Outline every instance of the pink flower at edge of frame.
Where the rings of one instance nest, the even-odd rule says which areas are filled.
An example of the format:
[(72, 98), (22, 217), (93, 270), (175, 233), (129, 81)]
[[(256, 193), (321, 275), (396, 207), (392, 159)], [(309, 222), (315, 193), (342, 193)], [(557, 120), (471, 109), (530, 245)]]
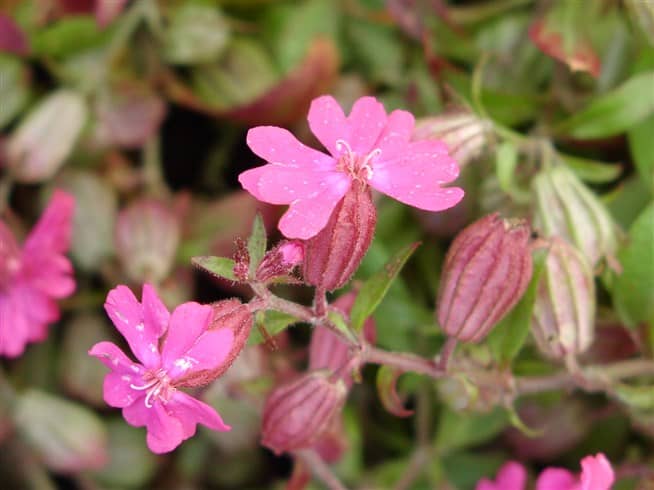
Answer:
[(7, 226), (0, 220), (0, 354), (9, 357), (19, 357), (28, 343), (43, 341), (47, 337), (49, 325), (59, 319), (60, 313), (56, 300), (67, 297), (72, 294), (75, 288), (72, 263), (64, 255), (70, 248), (75, 201), (72, 196), (62, 191), (58, 190), (53, 193), (51, 200), (40, 218), (27, 237), (21, 249)]
[(353, 180), (359, 180), (404, 203), (424, 210), (439, 211), (452, 207), (463, 198), (463, 190), (455, 187), (447, 188), (441, 186), (458, 178), (459, 169), (456, 162), (448, 154), (446, 144), (435, 140), (410, 141), (416, 120), (408, 111), (396, 110), (387, 115), (382, 104), (372, 97), (363, 97), (357, 100), (347, 118), (333, 96), (322, 96), (313, 100), (308, 115), (310, 129), (329, 152), (329, 155), (301, 144), (287, 129), (271, 126), (262, 126), (249, 129), (247, 142), (252, 151), (270, 163), (241, 173), (239, 180), (243, 187), (260, 201), (276, 204), (289, 204), (289, 208), (280, 221), (279, 228), (287, 238), (310, 239), (324, 227), (337, 204), (349, 190)]
[(527, 473), (525, 468), (520, 464), (510, 460), (501, 467), (494, 481), (484, 478), (477, 483), (475, 490), (525, 490), (527, 479)]
[(104, 400), (112, 407), (122, 408), (124, 417), (129, 424), (138, 427), (145, 426), (147, 430), (147, 444), (152, 452), (163, 453), (171, 451), (184, 441), (194, 435), (198, 423), (219, 431), (230, 431), (214, 408), (177, 389), (184, 385), (184, 379), (199, 372), (214, 371), (227, 361), (234, 343), (234, 333), (228, 328), (210, 328), (212, 317), (212, 307), (188, 301), (178, 307), (170, 314), (150, 284), (144, 284), (142, 302), (138, 301), (130, 289), (121, 285), (109, 292), (105, 306), (108, 316), (125, 339), (139, 362), (133, 362), (112, 342), (101, 342), (93, 346), (89, 354), (98, 358), (111, 370), (104, 379)]

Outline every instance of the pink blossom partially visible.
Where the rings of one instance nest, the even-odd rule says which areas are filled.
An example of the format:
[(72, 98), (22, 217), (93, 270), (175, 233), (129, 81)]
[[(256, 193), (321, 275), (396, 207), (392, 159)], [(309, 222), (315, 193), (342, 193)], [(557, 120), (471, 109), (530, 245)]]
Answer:
[(235, 338), (232, 328), (210, 327), (213, 321), (212, 306), (191, 302), (183, 303), (170, 314), (149, 284), (143, 285), (142, 302), (138, 301), (129, 288), (121, 285), (110, 291), (104, 308), (116, 327), (125, 338), (131, 350), (139, 362), (133, 362), (114, 343), (104, 341), (93, 346), (89, 354), (98, 358), (111, 370), (104, 380), (104, 399), (110, 406), (122, 408), (124, 418), (131, 425), (138, 427), (145, 426), (147, 430), (147, 446), (155, 453), (170, 452), (183, 441), (194, 435), (198, 423), (219, 431), (231, 430), (213, 408), (178, 389), (184, 386), (195, 385), (197, 379), (207, 373), (219, 371), (223, 364), (230, 362)]
[[(541, 473), (536, 482), (535, 490), (610, 490), (615, 480), (613, 469), (604, 454), (600, 453), (594, 456), (590, 455), (583, 458), (581, 462), (582, 473), (578, 476), (563, 468), (547, 468)], [(476, 490), (526, 490), (527, 474), (525, 468), (519, 463), (511, 461), (503, 465), (494, 481), (484, 478), (477, 483)]]
[(22, 56), (27, 55), (30, 49), (28, 40), (26, 35), (12, 18), (4, 14), (0, 13), (0, 52), (12, 53)]
[(59, 319), (60, 313), (56, 300), (69, 296), (75, 289), (72, 264), (64, 255), (70, 247), (74, 206), (74, 197), (62, 191), (55, 191), (47, 208), (20, 248), (8, 226), (0, 220), (0, 354), (9, 357), (16, 357), (22, 354), (27, 343), (42, 341), (47, 337), (48, 326)]
[(279, 228), (289, 238), (310, 239), (325, 227), (334, 209), (355, 181), (368, 185), (406, 204), (425, 210), (438, 211), (452, 207), (462, 199), (463, 191), (459, 188), (442, 188), (443, 185), (457, 178), (459, 171), (457, 164), (448, 154), (446, 144), (436, 140), (410, 141), (415, 122), (410, 112), (396, 110), (387, 115), (383, 105), (373, 97), (363, 97), (357, 100), (347, 118), (335, 99), (330, 96), (322, 96), (312, 102), (308, 116), (309, 125), (313, 133), (330, 153), (326, 154), (303, 145), (287, 130), (272, 126), (255, 127), (248, 132), (247, 142), (252, 151), (270, 163), (241, 173), (239, 180), (243, 187), (262, 202), (291, 205), (280, 221)]
[(526, 469), (520, 464), (513, 461), (509, 461), (502, 466), (498, 472), (496, 479), (494, 481), (484, 478), (477, 483), (476, 490), (522, 490), (526, 489), (527, 475)]

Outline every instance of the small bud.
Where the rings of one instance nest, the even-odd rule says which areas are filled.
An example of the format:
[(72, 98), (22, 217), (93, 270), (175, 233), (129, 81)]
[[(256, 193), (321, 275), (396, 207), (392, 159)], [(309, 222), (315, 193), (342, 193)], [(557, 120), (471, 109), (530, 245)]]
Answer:
[(351, 188), (335, 208), (327, 225), (314, 237), (305, 242), (305, 251), (303, 275), (306, 282), (318, 288), (330, 291), (340, 288), (346, 283), (359, 266), (371, 243), (376, 223), (376, 211), (368, 188), (354, 181)]
[(563, 165), (557, 165), (543, 171), (532, 180), (536, 197), (535, 224), (545, 236), (559, 236), (574, 244), (588, 259), (593, 267), (603, 257), (611, 258), (615, 253), (617, 246), (616, 227), (608, 211), (595, 195), (577, 178), (573, 172)]
[(282, 276), (288, 276), (293, 270), (297, 266), (301, 264), (304, 257), (304, 248), (301, 242), (296, 240), (290, 241), (285, 240), (269, 251), (265, 255), (258, 267), (256, 273), (256, 279), (263, 282)]
[(447, 144), (449, 152), (461, 168), (481, 155), (490, 141), (492, 133), (492, 126), (490, 122), (479, 117), (470, 111), (463, 109), (457, 109), (438, 116), (424, 118), (417, 121), (413, 134), (413, 140), (433, 139), (442, 141)]
[(234, 335), (234, 340), (231, 348), (225, 359), (216, 370), (210, 371), (200, 371), (179, 380), (177, 383), (183, 386), (200, 386), (205, 385), (217, 378), (227, 371), (244, 348), (250, 333), (253, 323), (253, 316), (248, 306), (243, 304), (236, 298), (224, 300), (212, 304), (212, 318), (209, 326), (209, 330), (218, 329), (231, 329)]
[(310, 447), (322, 437), (329, 428), (334, 418), (340, 411), (345, 401), (347, 390), (342, 380), (333, 381), (329, 378), (330, 373), (323, 371), (317, 371), (305, 375), (289, 383), (276, 388), (266, 400), (263, 412), (262, 437), (262, 444), (277, 454)]
[(461, 341), (480, 342), (490, 331), (517, 303), (526, 290), (532, 274), (532, 259), (530, 249), (530, 228), (526, 222), (505, 220), (497, 214), (491, 214), (471, 224), (456, 236), (446, 256), (437, 303), (438, 322), (445, 332)]
[(550, 240), (550, 245), (543, 273), (540, 279), (533, 315), (533, 332), (539, 350), (549, 358), (562, 359), (569, 355), (577, 355), (585, 352), (594, 340), (595, 307), (595, 289), (592, 271), (586, 259), (577, 249), (560, 238), (555, 237)]
[(83, 470), (103, 467), (107, 460), (107, 432), (101, 420), (94, 412), (79, 404), (36, 390), (28, 390), (20, 395), (15, 411), (17, 425), (26, 442), (40, 457), (49, 468), (55, 471), (65, 473), (76, 473)]
[(131, 279), (138, 282), (159, 282), (167, 277), (171, 270), (180, 238), (180, 225), (176, 216), (163, 202), (150, 199), (141, 199), (132, 204), (120, 213), (117, 222), (115, 235), (117, 252), (126, 272)]
[(49, 96), (38, 104), (34, 110), (28, 114), (16, 131), (10, 137), (7, 150), (10, 171), (17, 181), (25, 183), (37, 183), (48, 179), (54, 175), (69, 156), (86, 120), (87, 110), (82, 96), (75, 92), (67, 90), (61, 90)]
[[(309, 351), (309, 370), (328, 369), (333, 373), (346, 365), (352, 356), (351, 345), (345, 342), (336, 334), (326, 327), (316, 326), (313, 331)], [(356, 296), (356, 292), (349, 292), (337, 299), (333, 304), (334, 307), (341, 309), (344, 313), (349, 314), (353, 305)], [(374, 344), (376, 335), (374, 320), (370, 316), (364, 324), (363, 331), (364, 337), (368, 343)], [(351, 372), (342, 373), (342, 378), (348, 388), (351, 388), (353, 382)]]

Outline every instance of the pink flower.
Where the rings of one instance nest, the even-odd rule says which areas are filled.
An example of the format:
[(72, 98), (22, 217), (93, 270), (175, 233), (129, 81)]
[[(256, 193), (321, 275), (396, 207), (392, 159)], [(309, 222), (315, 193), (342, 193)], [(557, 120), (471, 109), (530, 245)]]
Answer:
[(484, 478), (477, 483), (476, 490), (525, 490), (527, 479), (527, 473), (524, 467), (520, 464), (510, 460), (501, 467), (494, 482)]
[(224, 363), (229, 362), (234, 342), (234, 334), (231, 328), (209, 328), (213, 318), (211, 306), (190, 302), (180, 305), (170, 314), (149, 284), (144, 287), (140, 304), (127, 286), (118, 286), (109, 293), (105, 306), (107, 313), (140, 363), (133, 362), (112, 342), (101, 342), (93, 346), (89, 354), (98, 358), (111, 370), (104, 379), (104, 399), (111, 406), (121, 408), (128, 424), (138, 427), (145, 426), (147, 430), (147, 445), (155, 453), (169, 452), (194, 434), (198, 422), (214, 430), (225, 431), (230, 429), (212, 407), (179, 390), (180, 386), (197, 385), (196, 380), (205, 373), (218, 371)]
[[(601, 452), (594, 456), (587, 456), (581, 460), (582, 472), (579, 478), (566, 469), (558, 468), (547, 468), (540, 475), (536, 483), (536, 490), (610, 490), (614, 482), (614, 473), (610, 463)], [(494, 482), (484, 478), (477, 483), (476, 490), (525, 490), (527, 477), (525, 468), (518, 463), (512, 461), (507, 463), (500, 469)]]
[(0, 355), (16, 357), (22, 354), (27, 343), (42, 341), (47, 337), (48, 325), (58, 320), (60, 315), (56, 300), (69, 296), (75, 289), (72, 263), (63, 255), (70, 247), (74, 206), (74, 198), (63, 191), (55, 191), (47, 208), (28, 236), (21, 250), (8, 227), (0, 220)]
[(614, 473), (610, 463), (603, 453), (599, 453), (595, 456), (587, 456), (583, 458), (581, 462), (582, 470), (580, 477), (577, 477), (567, 470), (560, 468), (547, 468), (540, 475), (536, 484), (536, 490), (610, 490), (614, 481)]
[(360, 181), (406, 204), (429, 211), (439, 211), (455, 206), (464, 195), (460, 188), (442, 188), (443, 184), (453, 181), (460, 173), (456, 163), (448, 154), (444, 142), (429, 140), (410, 142), (415, 120), (407, 111), (396, 110), (387, 115), (382, 104), (372, 97), (362, 97), (356, 101), (349, 116), (345, 115), (335, 99), (329, 96), (322, 96), (312, 102), (308, 117), (311, 130), (328, 151), (329, 155), (303, 145), (288, 130), (271, 126), (254, 127), (248, 132), (247, 142), (254, 153), (270, 163), (243, 173), (238, 178), (244, 188), (261, 201), (277, 204), (290, 204), (289, 208), (280, 221), (279, 228), (289, 238), (309, 239), (325, 227), (333, 210), (350, 188), (353, 181)]

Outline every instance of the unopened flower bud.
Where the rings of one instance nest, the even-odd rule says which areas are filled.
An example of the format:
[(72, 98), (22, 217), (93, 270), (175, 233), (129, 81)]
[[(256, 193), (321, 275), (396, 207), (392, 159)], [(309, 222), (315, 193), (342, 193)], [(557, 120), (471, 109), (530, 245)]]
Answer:
[(253, 323), (253, 315), (247, 305), (243, 304), (236, 298), (222, 300), (212, 304), (212, 318), (210, 322), (208, 330), (223, 329), (230, 329), (235, 337), (231, 347), (224, 360), (217, 369), (210, 371), (196, 371), (192, 374), (177, 381), (178, 384), (184, 386), (200, 386), (205, 385), (222, 375), (234, 362), (244, 348), (250, 333)]
[(37, 183), (48, 179), (53, 176), (69, 156), (87, 118), (87, 110), (82, 96), (75, 92), (67, 90), (60, 90), (47, 97), (27, 116), (9, 140), (7, 151), (10, 171), (17, 181), (27, 183)]
[(302, 263), (304, 256), (304, 248), (301, 242), (296, 240), (290, 241), (285, 240), (269, 251), (265, 255), (258, 267), (256, 273), (256, 279), (264, 282), (277, 277), (287, 276), (292, 272), (294, 268)]
[(102, 421), (94, 412), (79, 404), (36, 390), (29, 390), (20, 395), (15, 411), (17, 426), (27, 443), (40, 457), (49, 468), (55, 471), (65, 473), (74, 473), (84, 470), (102, 467), (107, 461), (107, 433)]
[(530, 228), (525, 221), (501, 219), (498, 214), (491, 214), (471, 224), (455, 237), (445, 259), (437, 303), (437, 315), (440, 326), (449, 335), (461, 341), (480, 342), (498, 322), (514, 307), (526, 290), (532, 274), (532, 260), (530, 248)]
[(585, 352), (594, 340), (595, 307), (595, 288), (592, 270), (586, 259), (576, 248), (560, 238), (555, 237), (550, 240), (550, 245), (543, 273), (539, 282), (536, 300), (533, 311), (533, 332), (539, 350), (549, 358), (562, 359), (569, 355), (577, 355)]
[(433, 139), (442, 141), (447, 144), (449, 152), (461, 168), (480, 156), (490, 141), (492, 126), (490, 122), (479, 117), (473, 113), (464, 109), (457, 109), (438, 116), (424, 118), (417, 121), (413, 134), (413, 140)]
[(263, 412), (262, 437), (262, 444), (277, 454), (310, 447), (322, 437), (329, 428), (334, 418), (340, 411), (345, 401), (347, 390), (342, 380), (331, 381), (331, 374), (325, 371), (317, 371), (305, 375), (289, 383), (276, 388), (266, 400)]
[(323, 290), (330, 291), (340, 288), (346, 283), (359, 266), (371, 243), (376, 223), (376, 210), (373, 204), (369, 188), (354, 181), (351, 188), (335, 208), (327, 225), (314, 237), (305, 242), (303, 275), (306, 282)]
[[(326, 327), (316, 326), (313, 331), (309, 351), (309, 370), (328, 369), (333, 373), (338, 371), (346, 365), (352, 356), (351, 345), (345, 342), (336, 334)], [(333, 304), (334, 307), (340, 309), (347, 314), (350, 312), (357, 294), (352, 291), (338, 298)], [(363, 335), (368, 343), (374, 344), (376, 336), (375, 325), (374, 321), (371, 316), (365, 321), (363, 329)], [(343, 372), (341, 376), (349, 390), (353, 382), (351, 372)]]
[(118, 255), (128, 276), (135, 281), (148, 281), (159, 282), (167, 277), (171, 270), (180, 238), (180, 224), (173, 211), (167, 205), (160, 201), (151, 199), (142, 199), (132, 204), (119, 214), (116, 227), (116, 246)]
[(576, 245), (579, 250), (584, 253), (593, 267), (603, 257), (611, 258), (615, 253), (617, 245), (616, 234), (616, 227), (608, 211), (595, 195), (579, 180), (573, 172), (563, 165), (557, 165), (544, 170), (532, 180), (536, 197), (535, 224), (545, 236), (559, 236)]

